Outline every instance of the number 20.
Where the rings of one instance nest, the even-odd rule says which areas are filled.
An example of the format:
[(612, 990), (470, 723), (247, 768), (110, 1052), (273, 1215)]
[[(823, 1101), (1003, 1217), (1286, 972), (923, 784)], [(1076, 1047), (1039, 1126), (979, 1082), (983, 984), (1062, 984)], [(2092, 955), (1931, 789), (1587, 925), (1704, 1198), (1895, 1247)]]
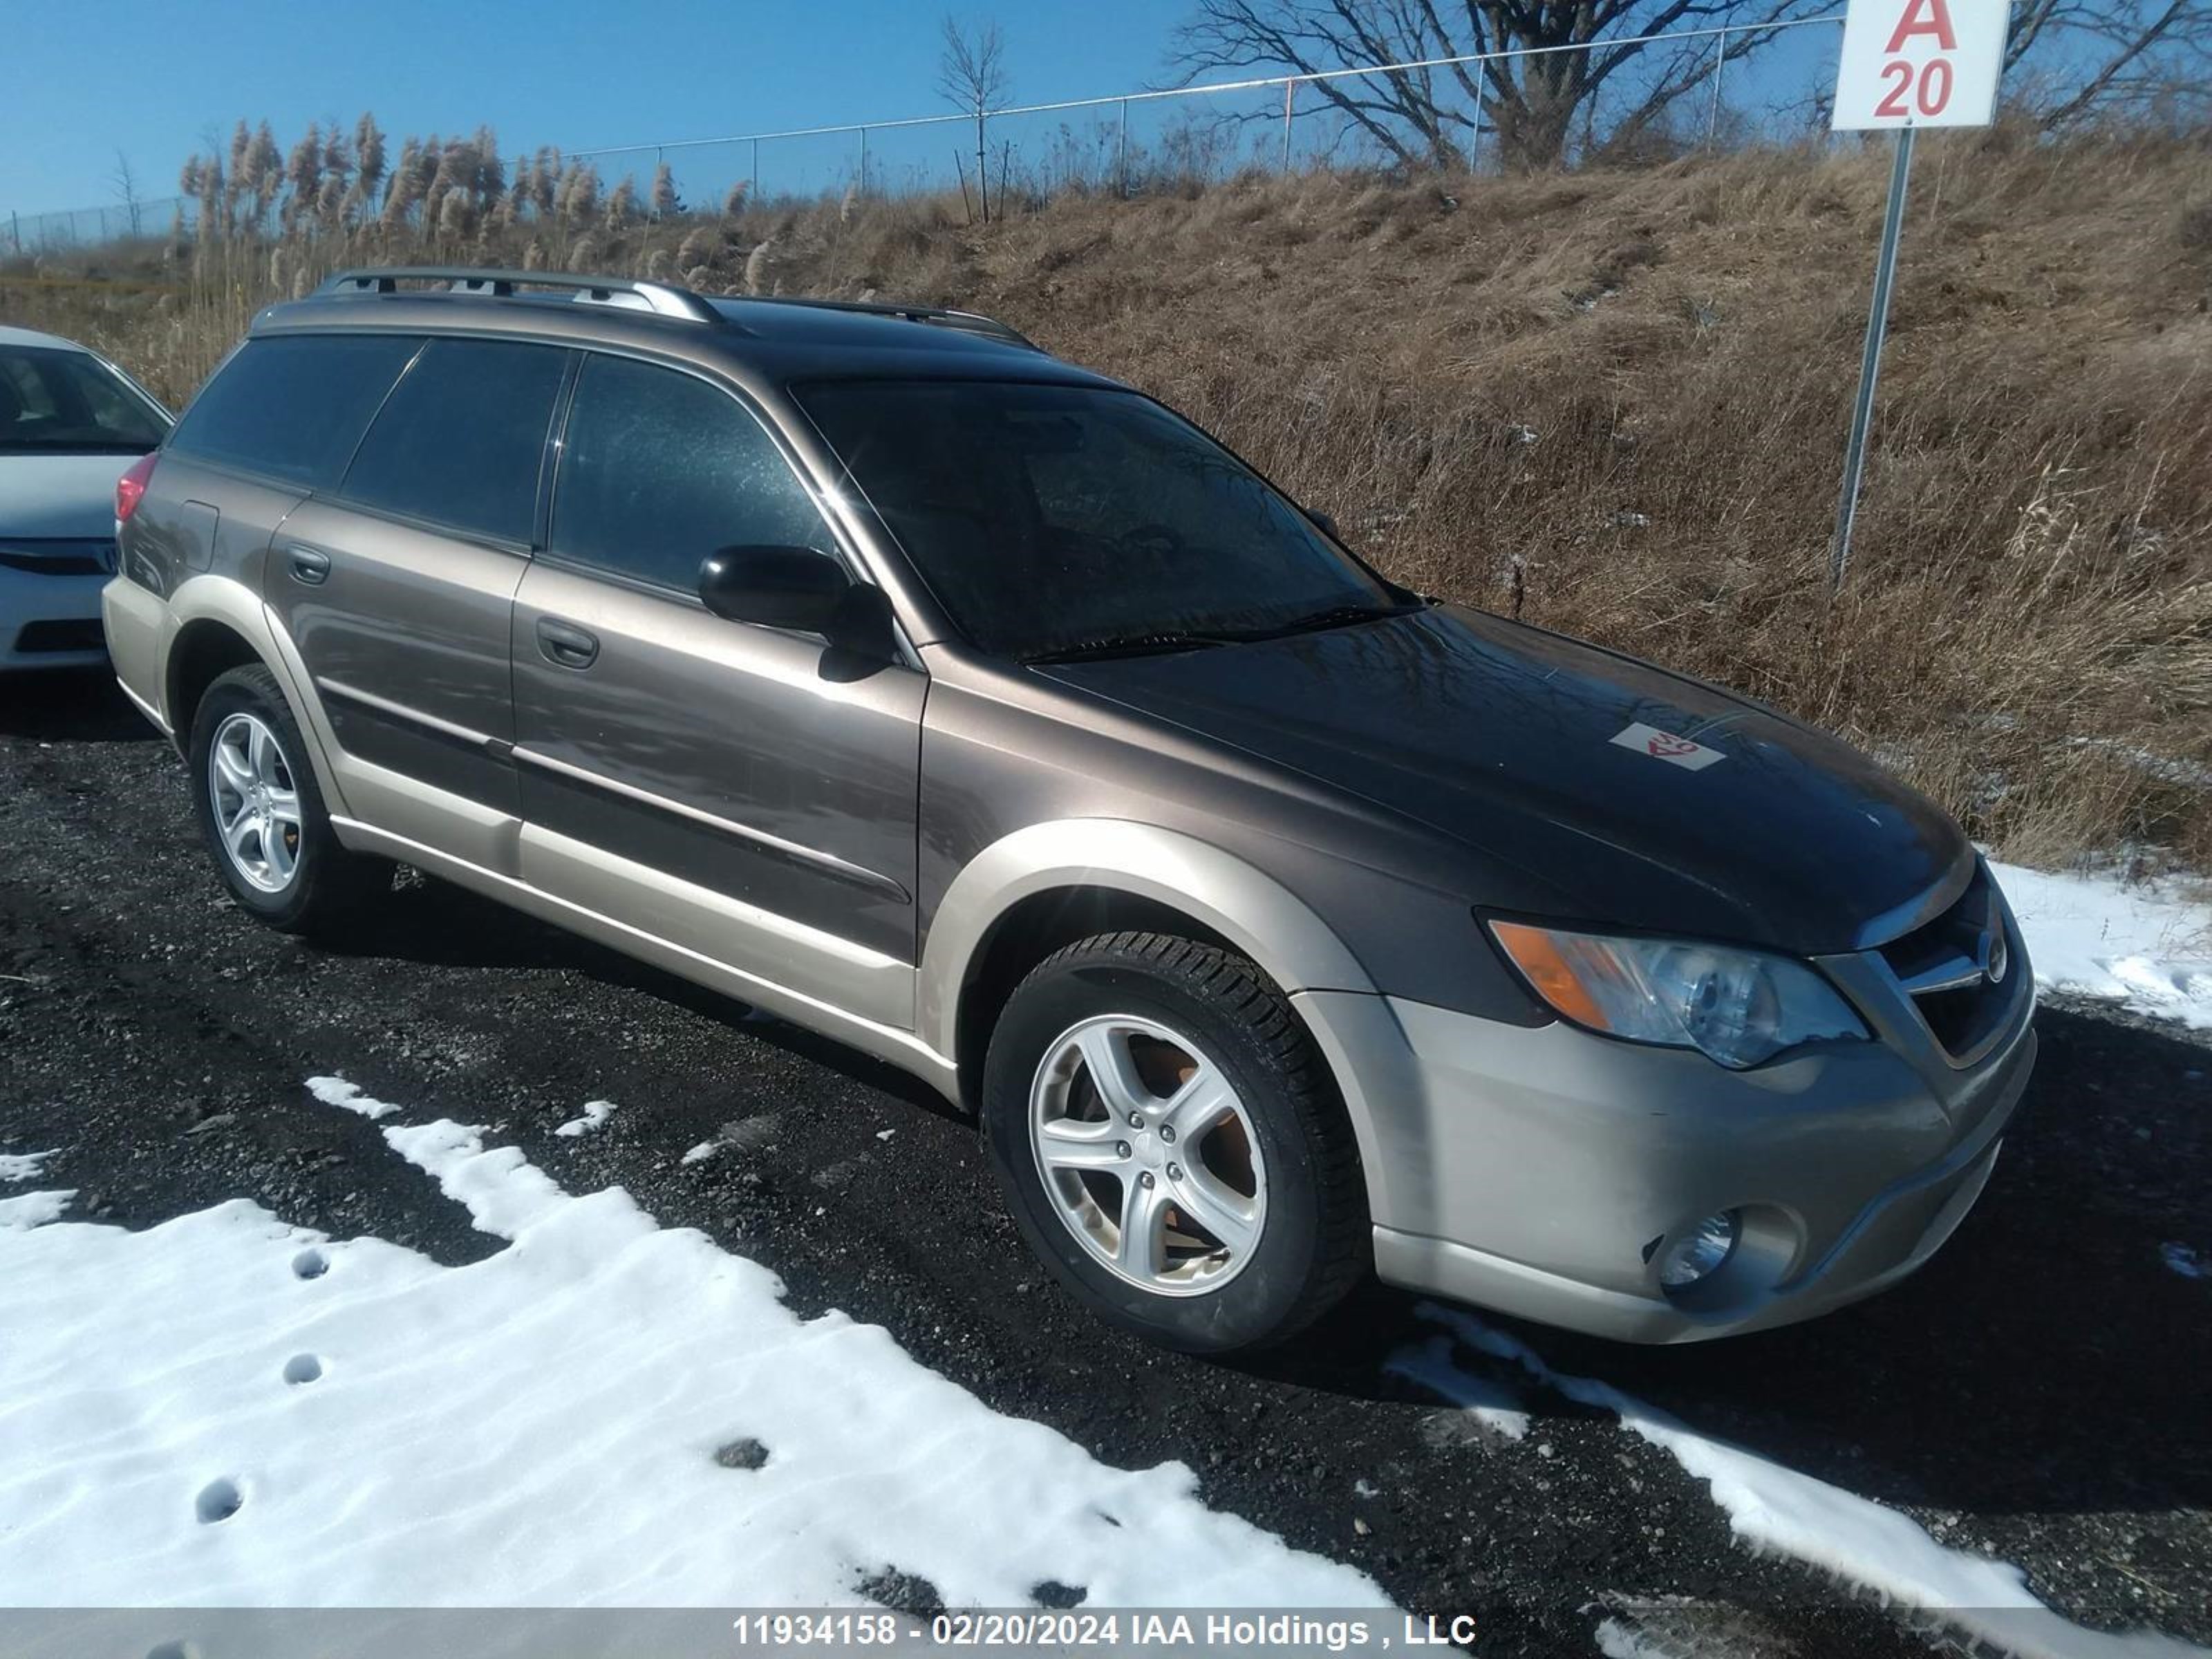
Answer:
[(1941, 113), (1948, 104), (1953, 88), (1954, 71), (1949, 59), (1937, 57), (1921, 68), (1916, 90), (1913, 64), (1900, 58), (1884, 64), (1880, 77), (1890, 85), (1890, 91), (1875, 107), (1875, 114), (1883, 118), (1909, 118), (1911, 112), (1905, 101), (1909, 92), (1913, 94), (1912, 101), (1921, 116), (1932, 118)]

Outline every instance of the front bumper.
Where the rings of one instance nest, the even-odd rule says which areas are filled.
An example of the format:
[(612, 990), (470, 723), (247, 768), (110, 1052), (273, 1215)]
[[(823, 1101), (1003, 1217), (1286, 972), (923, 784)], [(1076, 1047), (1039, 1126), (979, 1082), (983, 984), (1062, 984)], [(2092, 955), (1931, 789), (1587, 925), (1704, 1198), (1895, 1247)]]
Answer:
[(99, 574), (55, 574), (0, 565), (0, 671), (94, 665), (106, 659), (100, 633), (100, 592), (108, 577)]
[[(1528, 1030), (1395, 999), (1310, 991), (1297, 998), (1353, 1097), (1369, 1173), (1376, 1272), (1386, 1282), (1595, 1334), (1644, 1343), (1693, 1340), (1794, 1322), (1875, 1292), (1914, 1271), (1948, 1238), (1984, 1186), (2033, 1066), (2033, 995), (2024, 987), (1998, 1040), (1968, 1068), (1893, 1027), (1877, 1027), (1882, 1040), (1822, 1045), (1749, 1072), (1729, 1072), (1693, 1052), (1626, 1045), (1558, 1023)], [(1656, 1267), (1667, 1245), (1705, 1217), (1730, 1208), (1742, 1215), (1742, 1238), (1726, 1265), (1686, 1292), (1662, 1289)]]

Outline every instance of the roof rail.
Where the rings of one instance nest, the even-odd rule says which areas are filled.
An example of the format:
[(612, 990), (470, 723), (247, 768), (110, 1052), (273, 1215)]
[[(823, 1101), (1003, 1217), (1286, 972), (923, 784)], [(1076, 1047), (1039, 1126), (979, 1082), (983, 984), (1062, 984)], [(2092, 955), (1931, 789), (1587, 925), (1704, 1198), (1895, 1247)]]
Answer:
[(316, 291), (320, 297), (395, 294), (401, 281), (443, 283), (454, 293), (501, 298), (514, 297), (519, 287), (569, 289), (576, 301), (647, 311), (660, 316), (716, 325), (726, 325), (726, 318), (689, 289), (665, 283), (617, 277), (543, 271), (437, 266), (410, 266), (341, 270), (329, 277)]
[(1036, 343), (1006, 324), (981, 313), (943, 307), (890, 302), (823, 299), (784, 295), (738, 297), (737, 303), (798, 306), (890, 317), (974, 332), (1034, 350), (1043, 351)]

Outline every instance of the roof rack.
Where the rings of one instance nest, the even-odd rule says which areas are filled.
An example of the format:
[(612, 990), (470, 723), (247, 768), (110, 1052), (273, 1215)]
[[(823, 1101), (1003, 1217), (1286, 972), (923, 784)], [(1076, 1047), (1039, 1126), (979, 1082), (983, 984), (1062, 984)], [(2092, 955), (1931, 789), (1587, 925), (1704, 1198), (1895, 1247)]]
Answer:
[(805, 307), (895, 318), (976, 333), (1034, 350), (1043, 350), (1034, 341), (1006, 324), (981, 313), (943, 307), (890, 302), (836, 300), (783, 295), (769, 296), (742, 296), (740, 303)]
[(576, 302), (602, 304), (624, 309), (644, 310), (660, 316), (714, 325), (726, 325), (725, 316), (690, 290), (665, 283), (618, 277), (542, 271), (434, 266), (348, 270), (333, 274), (317, 289), (318, 295), (336, 296), (394, 294), (402, 280), (445, 283), (451, 292), (490, 297), (514, 298), (519, 287), (570, 289)]

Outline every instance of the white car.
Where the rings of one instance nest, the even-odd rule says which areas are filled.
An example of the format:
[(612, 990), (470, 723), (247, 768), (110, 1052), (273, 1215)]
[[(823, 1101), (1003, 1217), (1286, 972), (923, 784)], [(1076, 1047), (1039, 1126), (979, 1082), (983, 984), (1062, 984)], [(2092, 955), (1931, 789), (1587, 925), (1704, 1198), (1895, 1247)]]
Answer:
[(0, 671), (97, 665), (106, 660), (99, 594), (114, 571), (118, 482), (133, 462), (158, 447), (173, 422), (169, 411), (116, 366), (79, 343), (49, 334), (0, 325)]

